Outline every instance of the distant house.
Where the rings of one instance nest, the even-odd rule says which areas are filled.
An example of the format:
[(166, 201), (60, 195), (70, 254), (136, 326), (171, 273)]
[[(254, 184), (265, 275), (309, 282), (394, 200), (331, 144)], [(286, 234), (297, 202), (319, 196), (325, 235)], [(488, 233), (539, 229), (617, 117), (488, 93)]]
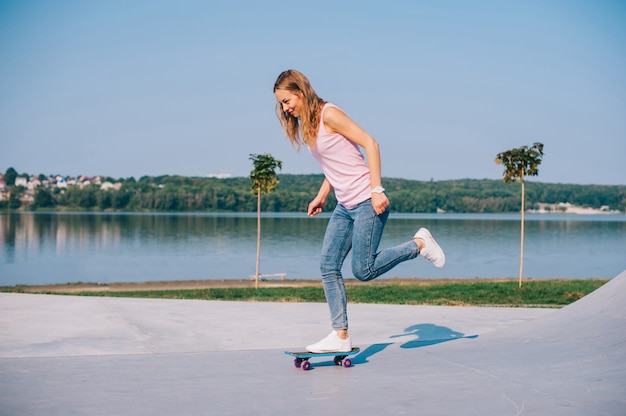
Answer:
[(230, 173), (224, 172), (223, 171), (219, 173), (213, 173), (207, 174), (207, 177), (210, 178), (215, 178), (222, 179), (231, 178), (232, 176)]
[(29, 190), (33, 190), (42, 185), (41, 181), (37, 178), (36, 177), (32, 177), (28, 180), (27, 187)]
[(119, 182), (114, 184), (108, 181), (105, 181), (105, 182), (101, 184), (100, 189), (102, 190), (106, 190), (113, 189), (118, 190), (121, 188), (122, 184), (120, 183)]
[(56, 184), (57, 188), (67, 188), (68, 184), (65, 178), (60, 176), (57, 176), (56, 179)]

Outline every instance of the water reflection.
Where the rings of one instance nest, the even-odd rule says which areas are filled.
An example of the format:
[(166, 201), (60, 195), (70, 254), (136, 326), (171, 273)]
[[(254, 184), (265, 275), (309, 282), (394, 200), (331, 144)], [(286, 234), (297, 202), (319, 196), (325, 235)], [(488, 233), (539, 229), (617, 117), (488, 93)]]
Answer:
[[(94, 282), (246, 278), (255, 271), (257, 227), (256, 215), (203, 214), (0, 213), (0, 285), (78, 282)], [(394, 245), (408, 240), (421, 225), (431, 228), (447, 253), (448, 263), (442, 271), (422, 261), (405, 262), (385, 276), (416, 277), (516, 277), (518, 268), (520, 223), (517, 215), (396, 215), (389, 220), (381, 246)], [(531, 277), (613, 277), (626, 268), (625, 253), (626, 216), (594, 216), (530, 215), (526, 223), (524, 274)], [(301, 214), (264, 214), (262, 220), (261, 273), (287, 273), (287, 278), (317, 278), (319, 253), (328, 216), (309, 218)], [(351, 278), (350, 269), (345, 268), (344, 275)]]

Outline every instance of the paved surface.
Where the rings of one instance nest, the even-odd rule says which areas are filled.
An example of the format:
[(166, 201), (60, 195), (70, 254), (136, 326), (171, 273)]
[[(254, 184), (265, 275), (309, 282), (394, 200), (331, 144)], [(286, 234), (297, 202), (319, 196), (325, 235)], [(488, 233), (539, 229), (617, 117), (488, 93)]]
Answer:
[(326, 304), (258, 303), (71, 297), (50, 295), (0, 294), (0, 415), (291, 415), (625, 415), (626, 413), (626, 270), (594, 293), (563, 309), (481, 308), (372, 305), (349, 305), (353, 342), (362, 348), (351, 369), (342, 368), (325, 359), (312, 360), (313, 369), (305, 372), (294, 367), (292, 359), (282, 353), (286, 349), (301, 347), (329, 333)]

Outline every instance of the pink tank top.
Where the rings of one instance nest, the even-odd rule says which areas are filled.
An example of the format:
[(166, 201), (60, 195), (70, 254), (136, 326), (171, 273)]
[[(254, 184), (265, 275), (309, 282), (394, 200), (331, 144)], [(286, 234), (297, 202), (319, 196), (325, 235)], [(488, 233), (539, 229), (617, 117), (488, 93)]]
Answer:
[(340, 108), (333, 104), (327, 102), (322, 110), (318, 133), (314, 147), (309, 147), (310, 152), (320, 165), (326, 178), (333, 187), (338, 202), (348, 209), (352, 209), (362, 202), (371, 198), (371, 186), (369, 169), (358, 146), (340, 134), (331, 134), (326, 130), (323, 120), (323, 112), (330, 107)]

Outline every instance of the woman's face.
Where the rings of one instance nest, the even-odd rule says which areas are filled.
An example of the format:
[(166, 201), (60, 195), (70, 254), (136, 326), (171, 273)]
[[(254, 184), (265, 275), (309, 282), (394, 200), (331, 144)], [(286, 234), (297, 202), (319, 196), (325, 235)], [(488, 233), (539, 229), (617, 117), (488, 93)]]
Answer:
[(282, 111), (296, 118), (300, 117), (301, 112), (302, 108), (302, 101), (300, 97), (292, 92), (287, 90), (281, 89), (276, 89), (275, 94), (277, 101), (281, 106)]

